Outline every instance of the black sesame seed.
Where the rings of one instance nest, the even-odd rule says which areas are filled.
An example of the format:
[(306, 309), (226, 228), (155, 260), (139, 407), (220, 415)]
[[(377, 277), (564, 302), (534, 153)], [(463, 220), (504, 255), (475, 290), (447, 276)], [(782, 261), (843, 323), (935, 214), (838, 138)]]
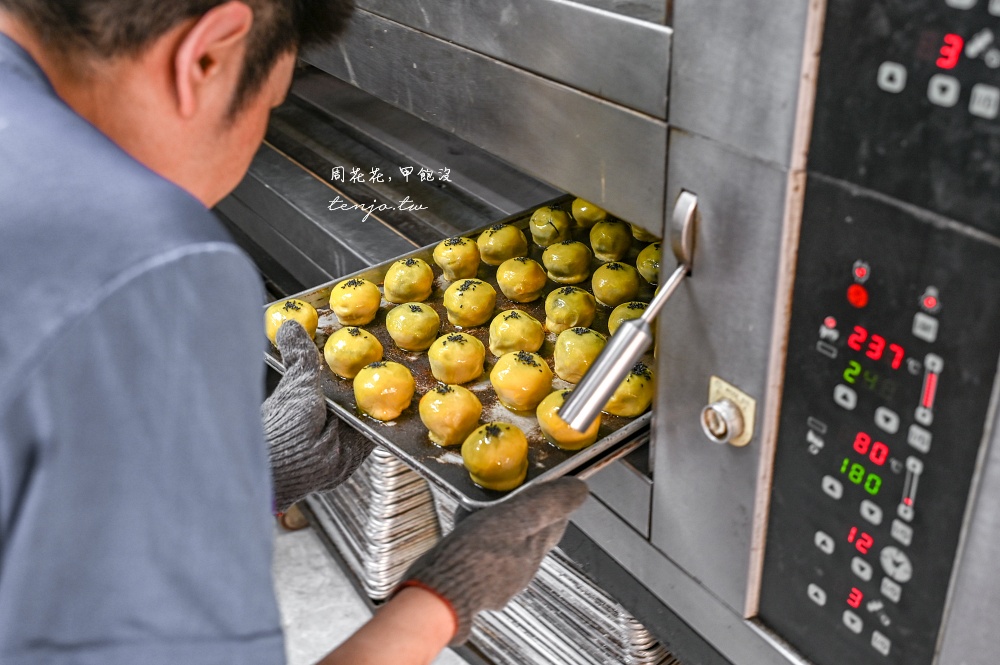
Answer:
[(436, 393), (444, 395), (454, 392), (454, 390), (451, 386), (443, 384), (439, 384), (433, 389)]
[(517, 319), (521, 319), (520, 313), (516, 311), (511, 311), (505, 315), (503, 320)]
[(647, 307), (647, 303), (637, 301), (633, 301), (628, 303), (626, 309), (631, 310), (645, 310)]
[(362, 331), (359, 328), (355, 327), (346, 328), (349, 335), (353, 337), (357, 337), (361, 335)]
[(652, 374), (648, 367), (644, 363), (640, 361), (635, 364), (631, 370), (631, 374), (645, 379), (647, 380), (651, 380)]
[(536, 359), (534, 354), (521, 350), (515, 355), (515, 359), (520, 363), (534, 367), (539, 367), (539, 363)]
[(283, 308), (284, 310), (289, 311), (289, 310), (296, 311), (301, 309), (301, 306), (297, 303), (291, 300), (284, 302)]
[(585, 327), (575, 327), (570, 330), (579, 336), (583, 336), (588, 334), (592, 331)]
[(407, 267), (412, 267), (418, 265), (418, 259), (413, 258), (409, 258), (402, 261), (403, 265)]
[(485, 426), (484, 430), (487, 435), (493, 437), (499, 436), (501, 433), (501, 429), (498, 425), (494, 424), (490, 424)]
[(570, 295), (580, 290), (575, 287), (567, 286), (559, 289), (558, 292), (561, 295)]
[(356, 288), (361, 286), (365, 283), (365, 279), (353, 278), (344, 283), (341, 287), (343, 289), (352, 288)]
[(373, 368), (381, 368), (386, 366), (387, 365), (387, 361), (378, 361), (371, 363), (366, 367)]
[(468, 290), (475, 290), (479, 284), (479, 280), (471, 279), (467, 279), (456, 289), (460, 292), (464, 292)]
[(617, 271), (624, 270), (623, 264), (616, 262), (612, 262), (605, 264), (605, 268), (612, 271)]
[(421, 305), (417, 304), (410, 304), (409, 306), (409, 310), (414, 313), (419, 313), (423, 311)]
[(467, 341), (464, 335), (460, 333), (453, 333), (446, 338), (446, 341), (451, 342), (462, 343), (463, 345)]
[(533, 260), (528, 257), (524, 256), (519, 256), (521, 257), (515, 257), (514, 260), (518, 262), (523, 264)]
[(469, 241), (465, 238), (461, 237), (452, 237), (444, 241), (444, 246), (447, 247), (462, 245), (466, 244)]

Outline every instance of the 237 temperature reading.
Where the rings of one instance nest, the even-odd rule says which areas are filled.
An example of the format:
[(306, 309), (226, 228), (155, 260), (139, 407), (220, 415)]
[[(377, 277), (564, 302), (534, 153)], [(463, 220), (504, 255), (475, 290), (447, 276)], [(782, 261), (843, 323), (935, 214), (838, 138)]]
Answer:
[(897, 369), (901, 366), (905, 353), (903, 347), (894, 343), (887, 343), (885, 338), (877, 334), (871, 334), (869, 339), (869, 331), (863, 327), (856, 325), (852, 334), (848, 337), (847, 344), (849, 348), (859, 352), (865, 347), (865, 355), (869, 358), (876, 361), (881, 360), (887, 349), (893, 355), (890, 362), (892, 369)]

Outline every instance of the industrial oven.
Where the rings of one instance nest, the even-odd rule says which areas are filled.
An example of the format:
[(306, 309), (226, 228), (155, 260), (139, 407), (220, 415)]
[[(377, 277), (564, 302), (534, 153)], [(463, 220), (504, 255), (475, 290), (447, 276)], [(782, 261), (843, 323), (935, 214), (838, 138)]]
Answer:
[[(1000, 320), (1000, 0), (668, 0), (662, 3), (603, 0), (457, 0), (453, 2), (358, 0), (358, 12), (344, 40), (307, 53), (289, 105), (279, 110), (247, 180), (220, 209), (275, 282), (308, 287), (571, 191), (660, 236), (682, 191), (696, 195), (699, 214), (692, 273), (665, 308), (658, 329), (658, 385), (649, 444), (591, 478), (593, 498), (579, 513), (563, 548), (686, 662), (950, 665), (992, 664), (1000, 609), (1000, 445), (995, 431)], [(331, 186), (345, 198), (424, 196), (422, 214), (331, 212)], [(377, 162), (415, 165), (412, 182), (337, 179), (333, 169)]]

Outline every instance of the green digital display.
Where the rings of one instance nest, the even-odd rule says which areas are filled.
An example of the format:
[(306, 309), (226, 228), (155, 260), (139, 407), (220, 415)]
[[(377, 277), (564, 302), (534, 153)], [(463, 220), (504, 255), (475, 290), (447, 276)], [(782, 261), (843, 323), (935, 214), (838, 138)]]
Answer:
[(874, 473), (869, 473), (864, 466), (845, 457), (843, 460), (840, 470), (842, 474), (846, 474), (849, 480), (856, 485), (862, 485), (867, 492), (873, 496), (877, 495), (882, 485), (882, 480), (880, 476)]

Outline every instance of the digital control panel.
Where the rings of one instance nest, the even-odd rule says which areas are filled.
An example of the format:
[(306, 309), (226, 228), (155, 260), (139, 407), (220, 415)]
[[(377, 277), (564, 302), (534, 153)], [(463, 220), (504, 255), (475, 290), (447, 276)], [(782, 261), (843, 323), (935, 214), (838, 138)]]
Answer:
[(840, 182), (813, 174), (808, 181), (793, 305), (779, 435), (776, 454), (759, 617), (763, 623), (818, 665), (885, 663), (912, 665), (932, 664), (967, 501), (982, 440), (1000, 349), (1000, 241)]
[(829, 0), (820, 65), (819, 83), (809, 169), (867, 187), (998, 235), (1000, 230), (1000, 0)]

